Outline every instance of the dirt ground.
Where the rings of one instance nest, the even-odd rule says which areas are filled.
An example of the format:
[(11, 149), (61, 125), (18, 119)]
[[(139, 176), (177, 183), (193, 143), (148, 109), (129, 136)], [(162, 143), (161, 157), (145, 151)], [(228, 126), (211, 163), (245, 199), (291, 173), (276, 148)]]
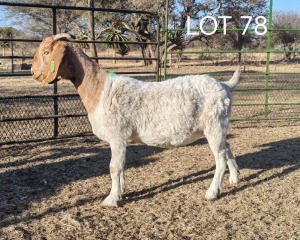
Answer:
[(229, 186), (227, 173), (224, 180), (221, 196), (218, 200), (209, 203), (203, 198), (212, 179), (215, 166), (209, 147), (204, 139), (190, 146), (171, 149), (164, 149), (133, 144), (128, 147), (125, 177), (126, 177), (127, 189), (119, 208), (110, 209), (101, 207), (101, 202), (109, 192), (111, 183), (108, 171), (110, 156), (110, 150), (107, 144), (99, 141), (94, 137), (89, 137), (0, 146), (0, 239), (156, 239), (300, 239), (300, 136), (300, 122), (232, 122), (228, 140), (236, 157), (241, 173), (241, 182), (235, 186)]
[[(111, 183), (109, 173), (110, 150), (108, 145), (92, 136), (77, 138), (0, 146), (0, 240), (25, 239), (63, 240), (68, 239), (152, 239), (180, 240), (185, 239), (300, 239), (300, 121), (278, 122), (253, 122), (232, 122), (228, 140), (235, 155), (241, 171), (241, 182), (235, 186), (229, 185), (227, 172), (224, 181), (220, 199), (208, 203), (204, 198), (205, 193), (211, 183), (215, 167), (213, 157), (205, 139), (186, 147), (167, 149), (132, 144), (128, 147), (125, 177), (126, 177), (127, 189), (118, 209), (101, 208), (101, 202), (110, 191)], [(3, 97), (36, 94), (52, 94), (53, 90), (52, 86), (43, 86), (27, 78), (11, 79), (1, 79), (0, 90)], [(187, 74), (195, 72), (228, 71), (228, 65), (213, 68), (205, 66), (192, 65), (168, 68), (168, 74)], [(272, 72), (299, 71), (298, 64), (287, 67), (283, 64), (272, 68)], [(257, 95), (250, 97), (243, 92), (234, 96), (237, 103), (260, 99)], [(59, 94), (75, 93), (73, 86), (64, 81), (60, 83)], [(299, 96), (298, 92), (289, 91), (289, 95), (283, 95), (284, 100), (294, 102)], [(263, 64), (252, 69), (245, 69), (257, 72), (264, 72), (265, 68)], [(270, 112), (286, 114), (281, 107), (278, 111), (273, 107)], [(298, 87), (298, 81), (292, 79), (292, 84), (291, 88)], [(240, 86), (249, 87), (247, 81), (243, 81)], [(235, 118), (240, 110), (236, 108), (233, 113)], [(127, 69), (121, 66), (116, 70), (123, 71)], [(251, 108), (251, 115), (256, 112)]]

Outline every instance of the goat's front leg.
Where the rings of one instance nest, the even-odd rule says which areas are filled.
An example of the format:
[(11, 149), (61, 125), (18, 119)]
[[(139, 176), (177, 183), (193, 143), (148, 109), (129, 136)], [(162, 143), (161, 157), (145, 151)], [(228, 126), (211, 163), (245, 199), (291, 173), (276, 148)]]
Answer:
[(112, 181), (112, 185), (110, 194), (106, 197), (102, 204), (102, 206), (107, 207), (118, 207), (117, 203), (121, 198), (125, 190), (124, 171), (125, 158), (126, 152), (126, 144), (122, 143), (112, 143), (110, 144), (111, 148), (111, 156), (112, 154), (110, 165), (110, 172)]

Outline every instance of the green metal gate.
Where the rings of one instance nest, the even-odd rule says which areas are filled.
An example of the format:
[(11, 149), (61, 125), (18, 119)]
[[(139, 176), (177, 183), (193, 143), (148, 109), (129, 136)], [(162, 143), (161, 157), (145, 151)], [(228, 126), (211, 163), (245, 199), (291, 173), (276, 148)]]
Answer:
[[(299, 50), (285, 50), (272, 48), (272, 36), (277, 31), (285, 31), (289, 32), (300, 31), (300, 29), (272, 29), (273, 13), (273, 0), (269, 0), (269, 9), (268, 20), (266, 23), (266, 35), (267, 41), (265, 49), (225, 50), (198, 50), (196, 51), (192, 49), (188, 51), (167, 51), (167, 46), (169, 33), (176, 31), (183, 31), (186, 33), (189, 29), (174, 29), (169, 26), (169, 14), (167, 8), (165, 14), (165, 24), (164, 29), (165, 33), (164, 44), (164, 60), (163, 71), (164, 79), (171, 78), (181, 74), (168, 74), (168, 56), (174, 54), (186, 56), (197, 55), (195, 56), (222, 54), (225, 59), (227, 55), (234, 54), (257, 54), (264, 55), (264, 71), (259, 73), (246, 71), (242, 72), (242, 80), (237, 88), (234, 92), (234, 98), (232, 120), (282, 120), (286, 119), (293, 120), (300, 120), (300, 71), (295, 68), (296, 71), (284, 71), (272, 72), (270, 67), (272, 66), (271, 55), (291, 53), (295, 54), (300, 52)], [(211, 72), (210, 70), (199, 72), (199, 74), (208, 73), (216, 78), (223, 77), (230, 78), (230, 74), (235, 70), (235, 66), (228, 66), (228, 73), (221, 72)], [(243, 29), (232, 29), (226, 31), (243, 31)], [(249, 28), (248, 31), (255, 31), (255, 28)], [(217, 31), (223, 31), (223, 28), (218, 28)], [(170, 1), (166, 0), (166, 7)]]

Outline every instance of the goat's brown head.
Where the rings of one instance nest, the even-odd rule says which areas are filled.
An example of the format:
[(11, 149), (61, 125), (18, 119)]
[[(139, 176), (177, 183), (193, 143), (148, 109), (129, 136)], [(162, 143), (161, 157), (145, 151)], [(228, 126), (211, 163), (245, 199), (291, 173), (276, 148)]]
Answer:
[(40, 46), (33, 59), (31, 71), (34, 79), (41, 82), (45, 84), (50, 84), (55, 82), (59, 80), (58, 78), (61, 74), (61, 66), (64, 57), (67, 51), (67, 47), (68, 45), (67, 40), (72, 37), (68, 34), (63, 33), (59, 34), (49, 37), (45, 38), (40, 45)]

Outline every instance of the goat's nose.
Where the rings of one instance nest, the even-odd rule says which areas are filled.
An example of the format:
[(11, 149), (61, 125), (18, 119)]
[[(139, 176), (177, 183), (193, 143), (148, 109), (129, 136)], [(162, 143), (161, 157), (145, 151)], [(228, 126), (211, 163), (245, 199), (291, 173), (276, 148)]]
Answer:
[(31, 74), (34, 75), (34, 73), (32, 67), (31, 68)]

